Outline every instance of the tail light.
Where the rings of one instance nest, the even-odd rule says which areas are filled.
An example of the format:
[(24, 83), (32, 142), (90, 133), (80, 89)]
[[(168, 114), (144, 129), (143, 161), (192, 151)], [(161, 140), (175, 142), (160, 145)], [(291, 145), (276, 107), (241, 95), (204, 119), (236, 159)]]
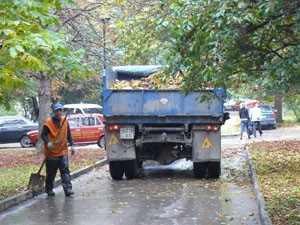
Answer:
[(114, 131), (112, 130), (118, 131), (120, 128), (120, 126), (116, 124), (114, 125), (112, 125), (108, 126), (108, 130), (110, 131)]
[(212, 126), (210, 125), (206, 125), (206, 128), (205, 126), (206, 131), (210, 131), (212, 128)]
[(213, 128), (214, 133), (215, 132), (219, 130), (219, 126), (218, 125), (214, 125)]
[(274, 113), (273, 112), (270, 116), (271, 118), (275, 118), (276, 117)]
[(215, 132), (219, 130), (219, 126), (217, 125), (212, 125), (214, 126), (210, 125), (206, 125), (205, 128), (206, 131), (214, 131)]

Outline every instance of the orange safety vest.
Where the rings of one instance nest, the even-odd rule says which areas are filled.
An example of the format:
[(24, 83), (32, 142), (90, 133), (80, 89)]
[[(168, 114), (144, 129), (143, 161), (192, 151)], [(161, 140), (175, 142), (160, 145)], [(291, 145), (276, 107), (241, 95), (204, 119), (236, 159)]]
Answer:
[[(48, 151), (49, 149), (47, 145), (48, 144), (44, 144), (44, 152), (45, 156), (58, 157), (58, 156), (67, 155), (68, 153), (68, 148), (67, 131), (68, 133), (67, 124), (67, 119), (62, 127), (61, 131), (54, 144), (54, 148), (53, 148), (51, 153), (48, 156)], [(53, 141), (59, 130), (59, 129), (54, 123), (52, 119), (53, 118), (49, 118), (45, 121), (44, 126), (47, 126), (50, 131), (50, 132), (47, 136), (49, 140), (49, 141)], [(60, 121), (60, 127), (62, 124), (62, 120), (63, 122), (64, 118), (63, 116)]]

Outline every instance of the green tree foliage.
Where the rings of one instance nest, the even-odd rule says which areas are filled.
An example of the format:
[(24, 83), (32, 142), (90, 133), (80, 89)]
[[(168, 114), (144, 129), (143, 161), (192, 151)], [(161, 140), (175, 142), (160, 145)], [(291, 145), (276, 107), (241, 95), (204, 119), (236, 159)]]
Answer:
[[(144, 43), (153, 43), (152, 38), (146, 38), (149, 31), (148, 26), (164, 44), (156, 45), (161, 57), (167, 52), (166, 60), (173, 72), (185, 69), (185, 90), (189, 91), (196, 88), (202, 88), (209, 84), (216, 86), (224, 86), (228, 88), (237, 88), (244, 83), (252, 83), (253, 88), (274, 90), (282, 92), (292, 89), (299, 89), (300, 79), (300, 2), (296, 0), (245, 1), (241, 0), (198, 0), (194, 1), (170, 0), (160, 4), (159, 11), (152, 7), (148, 11), (157, 13), (155, 20), (155, 31), (152, 30), (150, 20), (143, 18), (142, 13), (134, 16), (136, 20), (127, 33), (134, 32), (129, 37), (124, 37), (128, 43), (132, 43), (127, 50), (127, 57), (132, 61), (138, 61), (139, 56), (134, 53), (145, 49), (146, 44), (139, 45), (141, 36)], [(140, 23), (144, 29), (139, 28), (135, 29)], [(137, 38), (133, 37), (137, 33)]]
[(292, 111), (296, 119), (296, 121), (300, 122), (300, 95), (295, 94), (295, 91), (294, 94), (290, 93), (290, 96), (286, 97), (284, 100), (287, 107), (289, 109)]
[(80, 59), (83, 52), (81, 51), (74, 52), (69, 50), (66, 46), (66, 42), (64, 34), (54, 30), (55, 27), (59, 25), (59, 18), (55, 14), (55, 10), (60, 10), (62, 4), (67, 4), (69, 0), (2, 0), (0, 3), (0, 62), (1, 66), (0, 71), (0, 103), (8, 104), (7, 96), (12, 95), (11, 91), (17, 88), (24, 88), (26, 83), (26, 78), (33, 77), (39, 79), (43, 76), (51, 76), (58, 74), (67, 78), (76, 78), (81, 77), (90, 72), (86, 66), (81, 63)]
[(112, 43), (114, 40), (114, 34), (113, 29), (110, 29), (111, 22), (116, 16), (113, 9), (119, 5), (115, 0), (108, 1), (96, 0), (87, 1), (79, 0), (74, 0), (76, 5), (62, 7), (61, 11), (57, 12), (56, 14), (61, 22), (60, 31), (66, 34), (67, 46), (72, 50), (84, 49), (85, 53), (82, 61), (95, 71), (96, 76), (91, 76), (84, 79), (78, 79), (71, 82), (64, 82), (64, 80), (59, 77), (52, 81), (52, 100), (56, 102), (67, 103), (91, 102), (101, 104), (101, 99), (99, 95), (102, 88), (102, 71), (105, 63), (107, 67), (118, 64), (119, 59), (116, 55)]
[(91, 76), (84, 80), (82, 79), (78, 79), (69, 83), (65, 82), (62, 78), (56, 78), (52, 80), (52, 84), (51, 97), (54, 102), (58, 101), (62, 104), (71, 104), (83, 102), (84, 103), (90, 103), (101, 104), (100, 92), (102, 88), (101, 83), (102, 85), (102, 77), (97, 75), (98, 76)]
[(115, 6), (115, 11), (114, 18), (111, 25), (111, 29), (117, 30), (117, 35), (115, 39), (115, 43), (119, 50), (118, 55), (121, 59), (121, 63), (126, 65), (133, 64), (139, 65), (152, 64), (165, 64), (164, 56), (169, 50), (168, 46), (169, 40), (168, 33), (159, 32), (163, 30), (157, 27), (157, 21), (161, 21), (167, 14), (169, 12), (161, 7), (161, 1), (151, 0), (139, 1), (128, 1), (124, 0)]
[(217, 0), (195, 1), (176, 1), (171, 2), (171, 15), (162, 22), (168, 24), (167, 29), (170, 34), (174, 44), (168, 59), (173, 68), (185, 68), (188, 72), (186, 79), (187, 90), (200, 87), (208, 81), (218, 86), (223, 86), (227, 87), (238, 86), (242, 83), (254, 82), (261, 87), (266, 86), (283, 90), (287, 90), (291, 88), (298, 89), (300, 82), (300, 37), (300, 2), (296, 0), (286, 1), (282, 0), (274, 1), (247, 1), (237, 0), (231, 1)]

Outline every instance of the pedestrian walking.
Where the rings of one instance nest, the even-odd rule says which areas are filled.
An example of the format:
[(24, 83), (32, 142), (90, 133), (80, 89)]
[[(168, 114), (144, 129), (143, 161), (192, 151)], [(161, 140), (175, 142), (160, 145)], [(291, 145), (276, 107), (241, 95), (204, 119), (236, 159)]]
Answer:
[(248, 139), (250, 139), (249, 126), (249, 121), (250, 121), (248, 109), (245, 107), (245, 103), (241, 103), (240, 106), (239, 115), (240, 119), (241, 131), (240, 136), (240, 140), (242, 140), (243, 136), (243, 132), (246, 132), (248, 137)]
[(65, 195), (66, 196), (70, 196), (74, 194), (72, 190), (71, 178), (69, 169), (68, 156), (68, 142), (71, 147), (71, 152), (74, 156), (74, 149), (72, 136), (69, 124), (67, 120), (63, 123), (64, 119), (63, 115), (63, 106), (60, 104), (55, 104), (53, 107), (54, 116), (51, 117), (46, 120), (43, 126), (41, 137), (44, 142), (44, 152), (46, 159), (46, 182), (45, 186), (46, 192), (49, 196), (54, 196), (55, 194), (53, 191), (53, 183), (55, 179), (58, 169), (60, 170), (62, 185)]
[(260, 134), (261, 137), (262, 135), (262, 130), (261, 126), (262, 114), (261, 110), (258, 106), (258, 104), (257, 102), (251, 110), (250, 113), (250, 119), (253, 126), (253, 134), (256, 139), (256, 128), (257, 128)]

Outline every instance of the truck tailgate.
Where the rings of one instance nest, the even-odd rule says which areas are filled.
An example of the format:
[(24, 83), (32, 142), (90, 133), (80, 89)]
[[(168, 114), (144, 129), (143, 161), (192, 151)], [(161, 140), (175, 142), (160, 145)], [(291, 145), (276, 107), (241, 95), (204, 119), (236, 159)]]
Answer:
[[(223, 90), (204, 90), (194, 91), (187, 95), (186, 95), (180, 90), (157, 90), (135, 89), (130, 90), (124, 89), (106, 89), (102, 91), (103, 103), (103, 114), (107, 121), (111, 117), (119, 118), (119, 122), (129, 122), (131, 116), (143, 123), (147, 122), (151, 123), (170, 122), (179, 122), (183, 123), (188, 122), (201, 122), (205, 117), (206, 123), (208, 118), (218, 121), (223, 115), (222, 99), (223, 95)], [(212, 97), (202, 102), (201, 103), (200, 99), (204, 95)]]

